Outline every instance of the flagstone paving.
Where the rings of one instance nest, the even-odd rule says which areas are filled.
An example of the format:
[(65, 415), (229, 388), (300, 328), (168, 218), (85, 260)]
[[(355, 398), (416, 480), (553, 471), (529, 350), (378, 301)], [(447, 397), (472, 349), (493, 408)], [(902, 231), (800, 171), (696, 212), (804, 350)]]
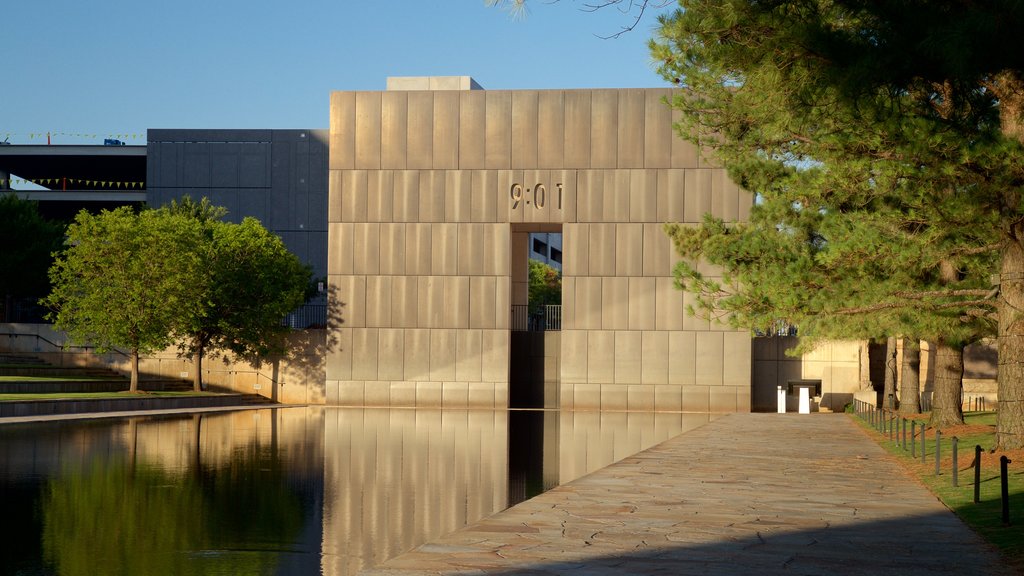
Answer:
[(848, 416), (840, 414), (737, 414), (724, 417), (507, 510), (363, 572), (371, 575), (482, 574), (542, 575), (561, 574), (695, 574), (706, 575), (797, 574), (914, 575), (923, 574), (1014, 574), (989, 547), (867, 436)]

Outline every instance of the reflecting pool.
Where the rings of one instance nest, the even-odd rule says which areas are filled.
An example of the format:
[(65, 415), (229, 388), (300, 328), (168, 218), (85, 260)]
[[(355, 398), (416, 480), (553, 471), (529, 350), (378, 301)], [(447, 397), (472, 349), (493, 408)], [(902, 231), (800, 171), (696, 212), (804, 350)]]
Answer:
[(675, 413), (362, 409), (302, 407), (88, 420), (74, 420), (0, 425), (0, 488), (4, 525), (0, 541), (0, 574), (38, 575), (155, 574), (350, 574), (495, 513), (561, 483), (565, 483), (709, 421), (709, 415)]

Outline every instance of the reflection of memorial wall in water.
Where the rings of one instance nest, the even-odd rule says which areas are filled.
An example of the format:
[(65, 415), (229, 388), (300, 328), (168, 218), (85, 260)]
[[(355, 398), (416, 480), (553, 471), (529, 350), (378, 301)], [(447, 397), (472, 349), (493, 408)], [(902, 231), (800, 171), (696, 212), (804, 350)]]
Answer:
[(504, 509), (507, 502), (507, 474), (508, 414), (502, 411), (452, 411), (361, 409), (325, 409), (325, 449), (322, 573), (329, 576), (353, 574), (360, 568), (371, 565)]

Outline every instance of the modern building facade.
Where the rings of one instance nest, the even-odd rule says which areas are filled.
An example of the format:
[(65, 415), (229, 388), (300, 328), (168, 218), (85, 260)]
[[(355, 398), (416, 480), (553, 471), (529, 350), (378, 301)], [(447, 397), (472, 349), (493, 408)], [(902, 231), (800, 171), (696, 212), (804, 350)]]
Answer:
[(719, 169), (707, 164), (694, 146), (674, 135), (668, 89), (486, 91), (465, 80), (457, 89), (430, 90), (431, 82), (388, 82), (394, 90), (379, 92), (334, 92), (331, 98), (328, 228), (328, 276), (336, 305), (328, 335), (338, 343), (327, 356), (326, 396), (328, 404), (497, 407), (508, 406), (510, 364), (516, 362), (510, 343), (510, 308), (526, 303), (526, 258), (530, 233), (562, 234), (563, 319), (556, 355), (557, 403), (561, 408), (714, 412), (749, 411), (751, 388), (751, 335), (687, 316), (685, 295), (673, 287), (674, 251), (661, 226), (666, 222), (698, 223), (706, 212), (731, 220), (745, 220), (754, 201)]

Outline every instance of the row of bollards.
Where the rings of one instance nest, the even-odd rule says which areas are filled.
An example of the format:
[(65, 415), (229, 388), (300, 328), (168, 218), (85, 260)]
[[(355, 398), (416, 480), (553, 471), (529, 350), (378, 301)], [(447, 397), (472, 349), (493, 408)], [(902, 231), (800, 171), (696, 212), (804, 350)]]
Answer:
[[(856, 413), (880, 433), (905, 451), (909, 450), (912, 459), (917, 459), (919, 437), (920, 441), (920, 457), (923, 464), (927, 458), (927, 450), (925, 434), (927, 424), (898, 416), (893, 410), (878, 410), (873, 405), (857, 400), (854, 407)], [(1005, 526), (1010, 526), (1008, 478), (1008, 465), (1012, 462), (1005, 455), (1000, 457), (1001, 502), (1002, 506), (1002, 521)], [(976, 445), (973, 465), (974, 471), (974, 503), (980, 503), (981, 467), (981, 457), (983, 450), (980, 445)], [(959, 487), (958, 445), (959, 439), (955, 436), (951, 437), (952, 450), (952, 487)], [(939, 476), (941, 471), (942, 432), (935, 429), (934, 454), (934, 475)], [(908, 419), (910, 423), (910, 432), (908, 438), (907, 429)], [(979, 405), (985, 405), (982, 398)]]

